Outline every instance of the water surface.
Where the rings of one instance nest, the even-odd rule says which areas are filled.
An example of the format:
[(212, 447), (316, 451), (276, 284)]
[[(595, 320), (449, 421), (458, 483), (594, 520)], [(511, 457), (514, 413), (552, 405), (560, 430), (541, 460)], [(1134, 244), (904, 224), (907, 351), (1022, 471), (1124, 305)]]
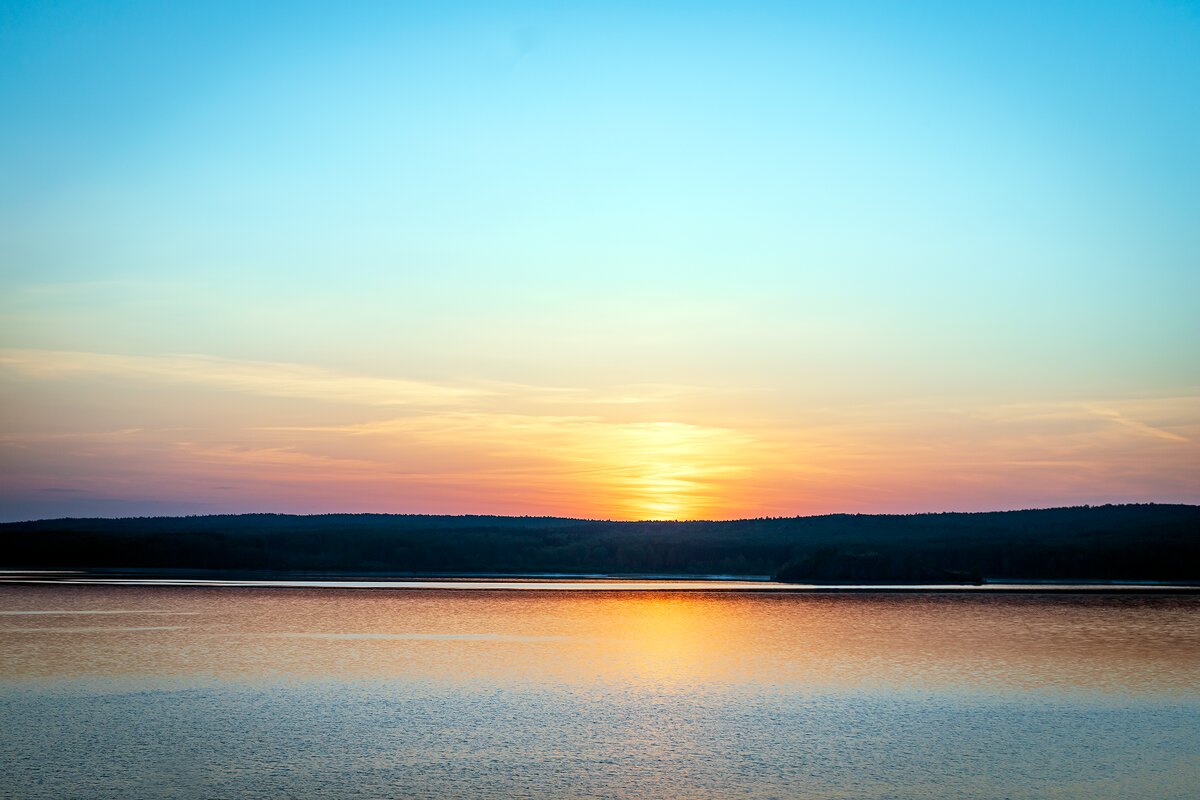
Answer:
[(1193, 596), (998, 594), (818, 594), (605, 587), (544, 592), (485, 589), (362, 590), (328, 587), (0, 584), (0, 791), (11, 797), (410, 797), (1185, 798), (1200, 784), (1200, 598)]

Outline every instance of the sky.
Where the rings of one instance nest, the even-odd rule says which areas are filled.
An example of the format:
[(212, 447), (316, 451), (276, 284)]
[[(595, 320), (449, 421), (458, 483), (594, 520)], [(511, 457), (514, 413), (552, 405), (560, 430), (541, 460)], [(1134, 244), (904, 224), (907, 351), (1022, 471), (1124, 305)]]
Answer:
[(1121, 502), (1200, 503), (1200, 2), (622, 3), (0, 2), (0, 519), (245, 512), (498, 513), (624, 519), (715, 519), (806, 514), (984, 510)]

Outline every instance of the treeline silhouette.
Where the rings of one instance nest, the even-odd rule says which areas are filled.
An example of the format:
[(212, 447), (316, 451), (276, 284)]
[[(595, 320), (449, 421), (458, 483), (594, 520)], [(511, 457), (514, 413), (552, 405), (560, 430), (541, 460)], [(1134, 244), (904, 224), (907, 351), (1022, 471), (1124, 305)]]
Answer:
[(108, 569), (415, 574), (505, 574), (560, 573), (590, 574), (769, 575), (786, 581), (822, 583), (894, 583), (969, 582), (992, 579), (1200, 581), (1200, 506), (1143, 504), (1000, 512), (897, 515), (836, 515), (713, 522), (619, 522), (530, 517), (345, 514), (302, 516), (271, 514), (110, 519), (62, 519), (0, 524), (0, 566), (10, 569)]

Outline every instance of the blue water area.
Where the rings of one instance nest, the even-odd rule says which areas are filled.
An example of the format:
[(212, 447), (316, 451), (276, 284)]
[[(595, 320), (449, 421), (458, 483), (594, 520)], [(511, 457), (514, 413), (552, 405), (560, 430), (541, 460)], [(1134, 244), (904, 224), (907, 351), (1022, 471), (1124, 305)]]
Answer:
[(6, 798), (159, 798), (400, 797), (957, 798), (1193, 798), (1200, 781), (1200, 711), (1194, 703), (1128, 701), (1078, 696), (1002, 698), (971, 694), (870, 691), (815, 693), (757, 688), (732, 691), (490, 687), (470, 688), (408, 683), (302, 682), (125, 691), (75, 684), (39, 691), (6, 689), (0, 697), (0, 753)]

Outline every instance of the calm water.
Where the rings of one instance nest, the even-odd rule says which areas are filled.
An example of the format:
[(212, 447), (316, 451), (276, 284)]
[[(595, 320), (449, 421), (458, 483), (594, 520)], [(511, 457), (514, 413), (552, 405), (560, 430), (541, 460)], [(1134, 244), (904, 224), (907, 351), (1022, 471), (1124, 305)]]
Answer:
[(451, 797), (1056, 798), (1195, 798), (1200, 784), (1200, 596), (841, 595), (690, 591), (490, 591), (0, 584), (0, 796), (19, 798)]

